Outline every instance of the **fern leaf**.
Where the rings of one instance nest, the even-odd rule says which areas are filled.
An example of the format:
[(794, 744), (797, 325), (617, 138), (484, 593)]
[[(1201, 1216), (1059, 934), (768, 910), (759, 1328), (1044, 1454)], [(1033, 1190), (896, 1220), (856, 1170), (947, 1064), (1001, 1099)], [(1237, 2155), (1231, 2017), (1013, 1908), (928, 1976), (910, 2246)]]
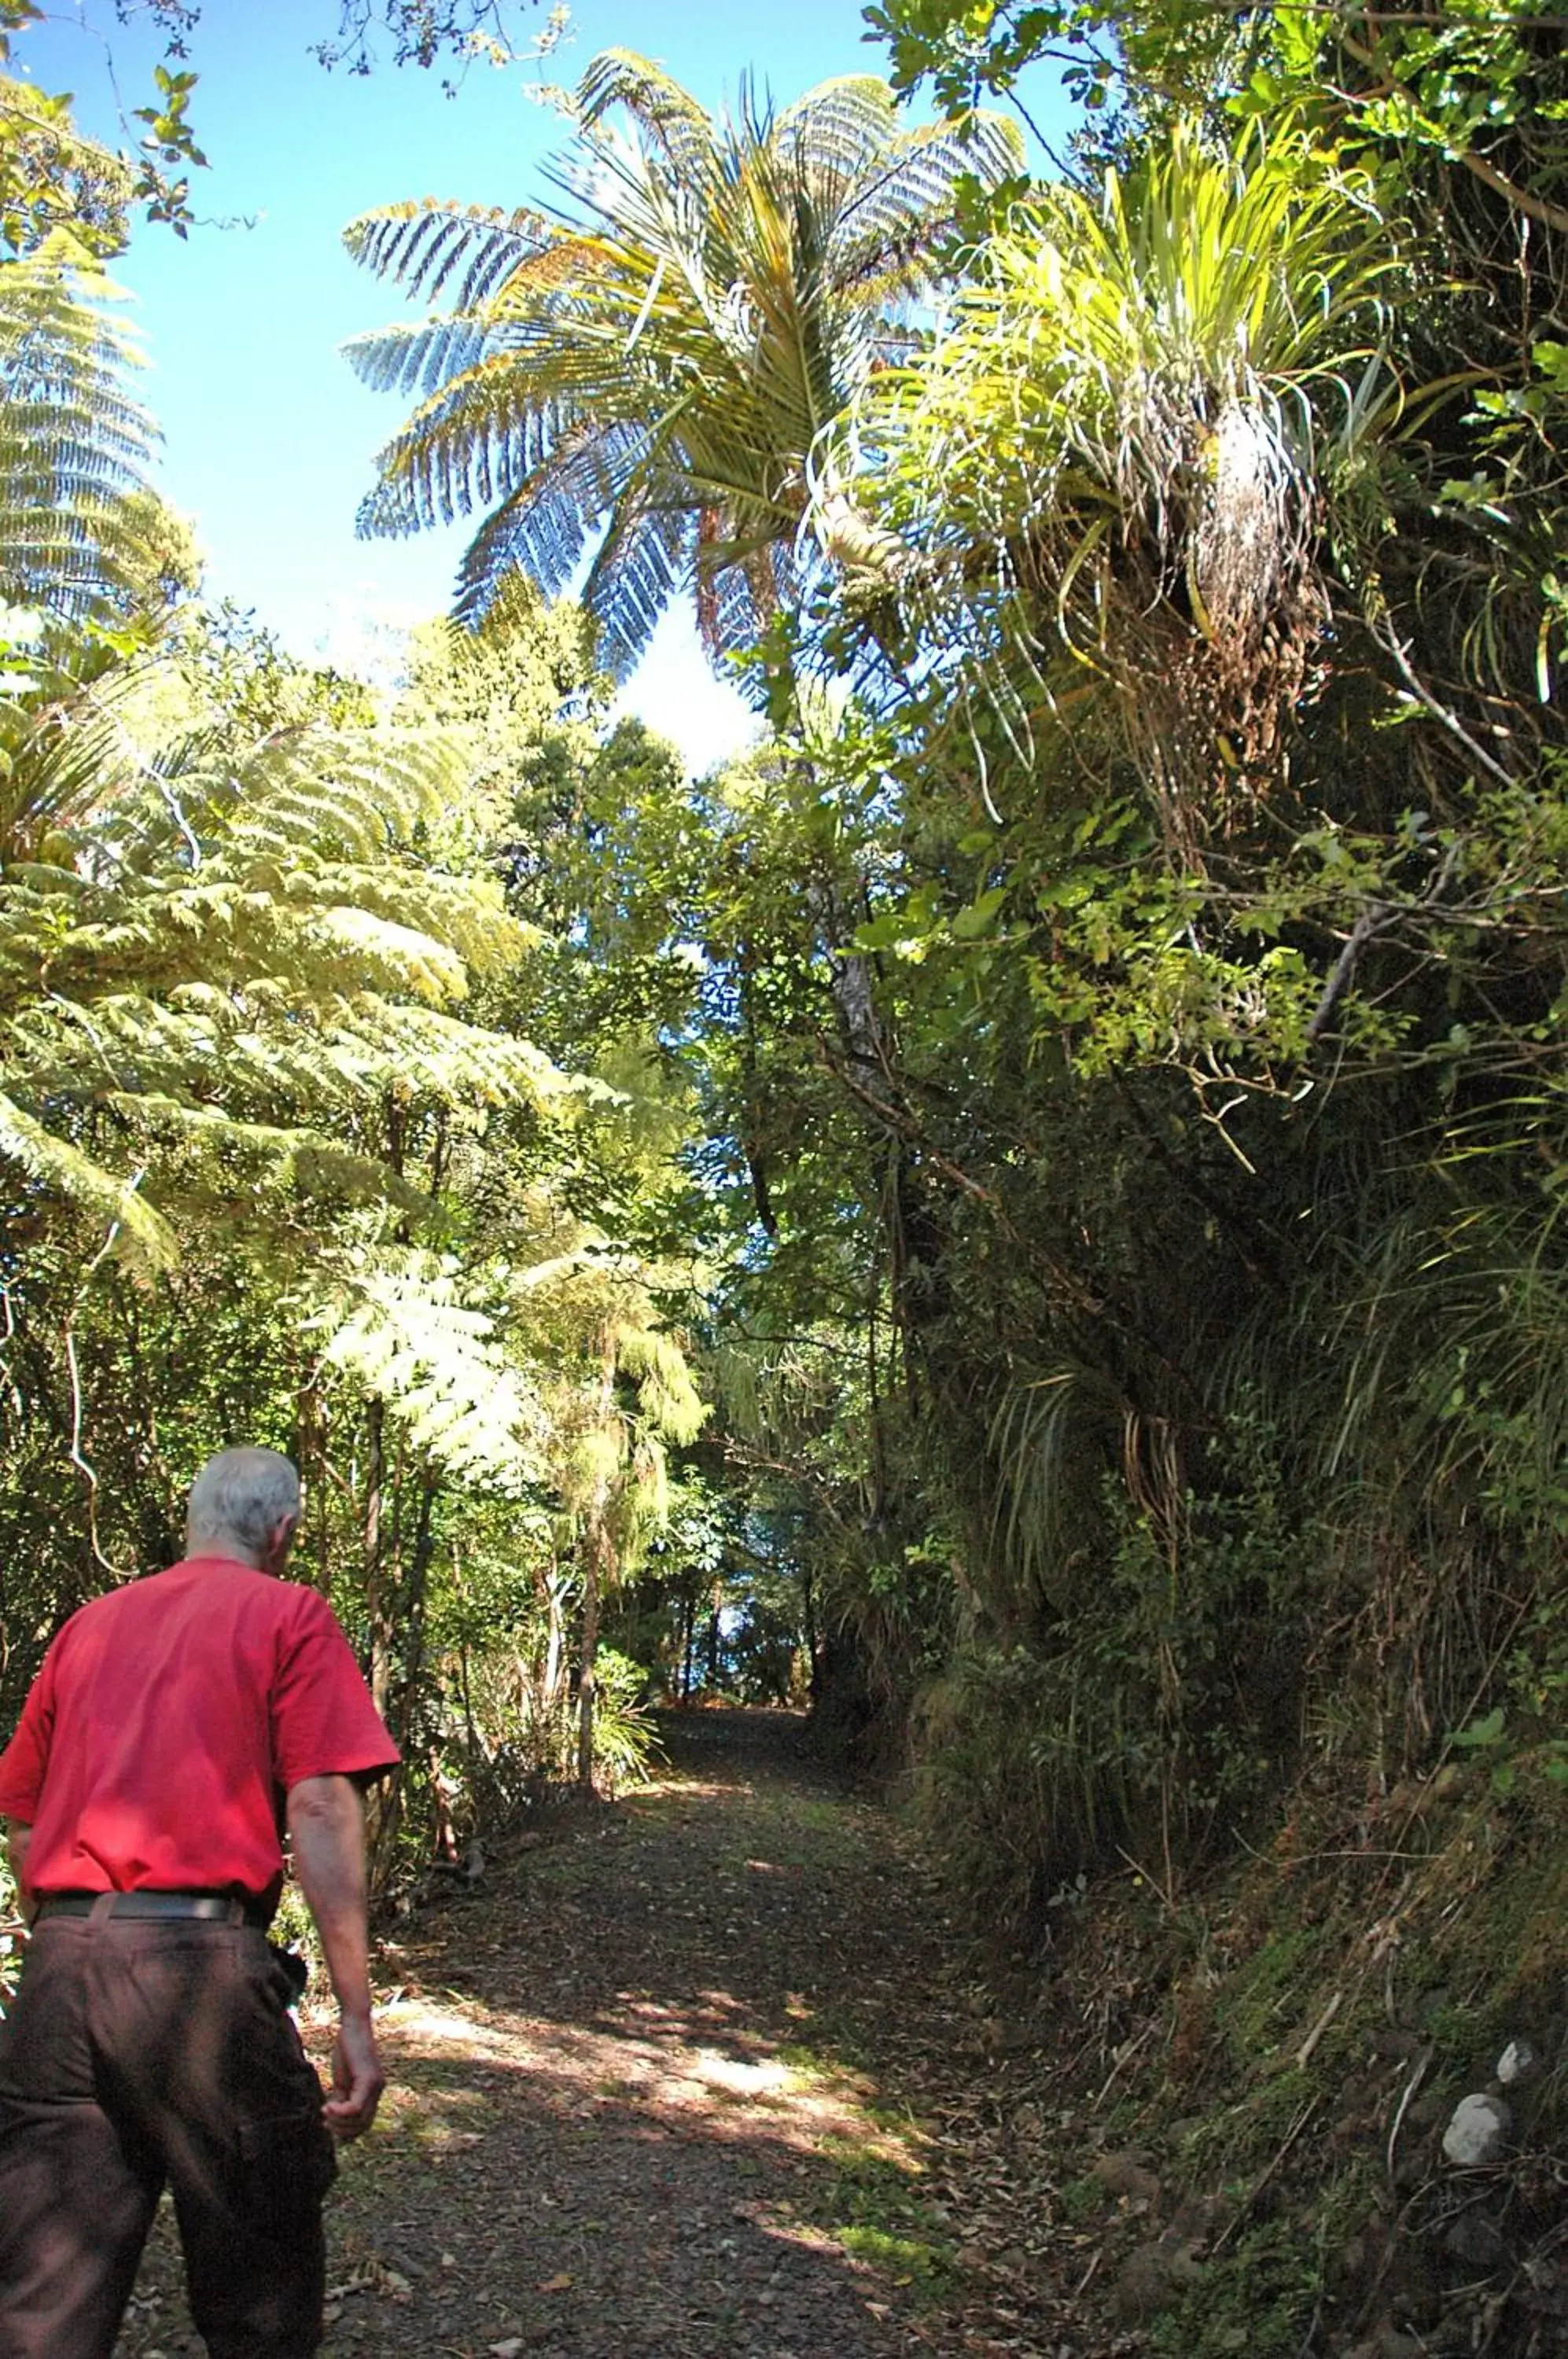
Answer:
[(130, 582), (146, 539), (140, 523), (147, 495), (146, 469), (154, 438), (152, 421), (125, 390), (125, 374), (140, 358), (122, 326), (97, 308), (105, 282), (39, 257), (0, 265), (0, 597), (76, 618), (100, 608)]
[(1021, 137), (1011, 124), (992, 114), (978, 114), (958, 125), (940, 124), (903, 135), (874, 163), (839, 217), (829, 250), (828, 264), (834, 284), (846, 288), (871, 272), (886, 277), (890, 263), (905, 271), (931, 254), (955, 224), (957, 194), (965, 179), (992, 189), (1023, 169), (1025, 158)]
[(615, 48), (597, 54), (583, 73), (577, 91), (578, 116), (585, 130), (593, 131), (613, 108), (621, 107), (655, 143), (680, 173), (700, 182), (713, 179), (718, 155), (710, 117), (690, 93), (660, 67), (631, 49)]
[(349, 1306), (333, 1329), (322, 1357), (385, 1404), (413, 1443), (453, 1476), (514, 1496), (542, 1473), (541, 1444), (546, 1424), (539, 1397), (496, 1344), (493, 1317), (460, 1298), (456, 1263), (411, 1253), (355, 1273), (347, 1290)]
[(613, 678), (625, 679), (645, 653), (672, 591), (688, 575), (695, 538), (691, 514), (681, 508), (644, 506), (623, 494), (583, 588), (583, 603), (603, 626), (602, 658)]
[(646, 439), (635, 427), (583, 425), (571, 429), (474, 538), (460, 571), (456, 613), (466, 623), (483, 619), (510, 573), (521, 567), (548, 596), (560, 595), (569, 586), (593, 530), (620, 500), (646, 453)]

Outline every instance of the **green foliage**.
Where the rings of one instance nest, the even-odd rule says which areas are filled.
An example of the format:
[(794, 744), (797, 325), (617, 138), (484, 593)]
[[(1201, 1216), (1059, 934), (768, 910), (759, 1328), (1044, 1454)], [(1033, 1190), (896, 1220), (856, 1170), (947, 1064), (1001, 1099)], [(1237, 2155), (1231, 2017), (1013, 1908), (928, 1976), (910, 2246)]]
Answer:
[[(182, 1492), (210, 1451), (243, 1437), (292, 1451), (312, 1503), (301, 1568), (332, 1592), (408, 1764), (376, 1827), (376, 1870), (390, 1874), (403, 1824), (416, 1851), (522, 1798), (517, 1778), (563, 1774), (572, 1703), (566, 1648), (586, 1582), (582, 1462), (602, 1445), (587, 1523), (627, 1571), (657, 1537), (667, 1507), (667, 1453), (693, 1439), (705, 1414), (674, 1322), (690, 1279), (636, 1248), (670, 1180), (681, 1093), (646, 1067), (626, 1005), (614, 1038), (563, 1027), (567, 1045), (639, 1080), (635, 1093), (562, 1070), (529, 1036), (553, 948), (505, 901), (535, 779), (573, 802), (599, 755), (593, 718), (604, 706), (583, 617), (514, 594), (477, 639), (426, 630), (397, 699), (296, 664), (233, 613), (170, 612), (176, 548), (139, 482), (147, 427), (122, 391), (123, 349), (83, 280), (47, 255), (5, 265), (19, 357), (0, 388), (0, 448), (19, 484), (12, 588), (41, 612), (32, 678), (13, 663), (0, 711), (0, 1213), (7, 1226), (0, 1516), (15, 1544), (3, 1601), (8, 1711), (62, 1615), (104, 1583), (177, 1555)], [(654, 1741), (637, 1702), (644, 1679), (612, 1654), (601, 1674), (597, 1756), (606, 1783), (643, 1773)], [(550, 912), (567, 909), (586, 867), (565, 867)], [(611, 1397), (599, 1398), (606, 1335), (613, 1341)]]
[(0, 599), (14, 610), (39, 610), (47, 622), (122, 624), (139, 590), (156, 580), (161, 566), (158, 540), (163, 512), (147, 487), (146, 473), (153, 434), (151, 420), (126, 390), (126, 372), (138, 357), (123, 323), (103, 307), (120, 292), (87, 265), (85, 254), (61, 231), (27, 257), (0, 262)]
[(593, 1731), (595, 1783), (611, 1794), (629, 1784), (648, 1782), (663, 1753), (656, 1730), (643, 1705), (648, 1676), (645, 1669), (611, 1647), (601, 1647), (595, 1658), (596, 1705)]
[(834, 2241), (854, 2257), (900, 2279), (935, 2285), (952, 2271), (952, 2249), (940, 2236), (920, 2195), (918, 2177), (907, 2154), (896, 2147), (890, 2151), (845, 2137), (827, 2137), (820, 2142), (819, 2151), (835, 2170), (821, 2202)]
[[(180, 1491), (207, 1450), (244, 1433), (297, 1450), (311, 1491), (303, 1566), (332, 1592), (409, 1761), (380, 1861), (453, 1849), (561, 1777), (613, 1783), (648, 1765), (645, 1692), (813, 1693), (823, 1730), (914, 1783), (987, 1922), (1049, 1928), (1099, 1864), (1135, 1875), (1134, 1912), (1190, 1933), (1190, 1885), (1301, 1777), (1379, 1795), (1451, 1750), (1507, 1826), (1551, 1830), (1563, 1760), (1563, 58), (1513, 8), (1375, 25), (1336, 11), (889, 5), (897, 80), (964, 108), (1061, 42), (1101, 109), (1080, 177), (1006, 193), (1018, 149), (992, 122), (909, 129), (884, 83), (858, 77), (717, 123), (655, 66), (611, 51), (579, 91), (579, 140), (549, 212), (395, 206), (349, 234), (431, 315), (363, 342), (362, 371), (415, 405), (365, 517), (376, 530), (480, 516), (460, 627), (419, 632), (397, 697), (296, 667), (228, 617), (181, 616), (179, 537), (146, 501), (145, 437), (97, 292), (38, 242), (71, 203), (121, 203), (64, 152), (5, 204), (16, 351), (60, 349), (59, 395), (0, 379), (0, 543), (15, 481), (14, 618), (0, 722), (0, 1167), (8, 1245), (0, 1392), (7, 1697), (72, 1603), (175, 1545)], [(775, 734), (708, 781), (610, 711), (592, 628), (620, 671), (685, 587), (713, 646), (758, 638), (748, 681)], [(1314, 2288), (1268, 2223), (1238, 2236), (1211, 2307), (1177, 2312), (1193, 2350), (1299, 2344)], [(1303, 1932), (1236, 1966), (1228, 2055), (1245, 2064), (1329, 1951)], [(866, 2253), (907, 2269), (931, 2241), (879, 2183), (838, 2207)], [(1543, 1956), (1541, 1902), (1504, 1869), (1492, 1897), (1530, 1977)], [(1456, 1988), (1476, 1979), (1465, 1919), (1434, 1906), (1432, 1948)], [(602, 529), (583, 614), (552, 604)]]
[[(529, 1044), (470, 1026), (450, 1012), (467, 992), (469, 962), (495, 968), (523, 945), (486, 879), (444, 874), (414, 856), (413, 838), (459, 791), (463, 756), (459, 740), (378, 728), (354, 733), (311, 715), (248, 743), (216, 713), (184, 708), (180, 676), (165, 666), (95, 688), (77, 712), (17, 713), (2, 815), (9, 858), (0, 891), (7, 949), (0, 976), (0, 1018), (7, 1044), (7, 1152), (47, 1188), (115, 1221), (125, 1247), (157, 1263), (172, 1249), (155, 1200), (167, 1187), (208, 1191), (244, 1172), (263, 1194), (293, 1189), (412, 1200), (408, 1186), (356, 1125), (393, 1091), (471, 1105), (543, 1104), (567, 1085)], [(134, 1154), (139, 1177), (130, 1192), (123, 1176)]]
[[(10, 255), (30, 255), (63, 230), (83, 252), (101, 258), (117, 253), (125, 242), (127, 208), (133, 199), (135, 175), (125, 160), (82, 136), (72, 122), (69, 98), (40, 92), (28, 82), (0, 75), (0, 243)], [(8, 55), (9, 43), (0, 40), (0, 60)]]
[(363, 1256), (347, 1277), (342, 1312), (335, 1308), (317, 1321), (331, 1329), (322, 1362), (352, 1377), (367, 1397), (384, 1399), (412, 1446), (448, 1478), (522, 1493), (542, 1473), (540, 1450), (546, 1420), (536, 1388), (495, 1342), (495, 1319), (463, 1299), (463, 1271), (455, 1257), (408, 1252), (395, 1256), (383, 1253)]

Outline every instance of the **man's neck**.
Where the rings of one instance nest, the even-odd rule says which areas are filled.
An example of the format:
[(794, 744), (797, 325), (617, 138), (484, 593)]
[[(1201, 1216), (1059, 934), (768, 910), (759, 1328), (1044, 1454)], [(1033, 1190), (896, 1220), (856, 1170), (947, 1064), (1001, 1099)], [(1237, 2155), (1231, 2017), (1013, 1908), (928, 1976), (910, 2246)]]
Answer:
[(225, 1534), (187, 1537), (186, 1561), (213, 1558), (260, 1571), (269, 1569), (254, 1548)]

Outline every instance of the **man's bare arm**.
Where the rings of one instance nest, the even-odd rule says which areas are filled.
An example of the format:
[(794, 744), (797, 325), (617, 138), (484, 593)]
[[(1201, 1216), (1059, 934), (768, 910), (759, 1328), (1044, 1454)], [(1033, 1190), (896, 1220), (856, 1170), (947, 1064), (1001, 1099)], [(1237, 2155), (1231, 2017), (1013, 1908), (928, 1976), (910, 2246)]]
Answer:
[(23, 1889), (25, 1866), (32, 1833), (31, 1825), (14, 1819), (4, 1820), (8, 1864), (16, 1883), (18, 1894), (17, 1907), (25, 1921), (32, 1923), (36, 1906)]
[(333, 2088), (323, 2111), (327, 2125), (339, 2137), (353, 2138), (370, 2125), (385, 2082), (372, 2028), (363, 1805), (357, 1786), (345, 1776), (324, 1776), (300, 1781), (287, 1795), (287, 1815), (296, 1873), (318, 1929), (340, 2016), (334, 2058)]

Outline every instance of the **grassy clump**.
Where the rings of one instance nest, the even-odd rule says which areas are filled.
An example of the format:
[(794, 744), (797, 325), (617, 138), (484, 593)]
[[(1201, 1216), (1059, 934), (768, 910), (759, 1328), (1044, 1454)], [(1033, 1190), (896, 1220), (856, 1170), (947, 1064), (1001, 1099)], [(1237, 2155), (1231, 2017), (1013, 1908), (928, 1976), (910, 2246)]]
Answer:
[(899, 2279), (920, 2282), (933, 2289), (946, 2279), (953, 2267), (953, 2253), (939, 2234), (939, 2223), (915, 2188), (920, 2165), (906, 2154), (889, 2150), (886, 2140), (870, 2141), (829, 2135), (819, 2143), (818, 2153), (833, 2166), (833, 2176), (815, 2206), (833, 2237), (851, 2255), (878, 2267)]
[(1202, 2275), (1156, 2322), (1151, 2334), (1152, 2349), (1165, 2359), (1297, 2359), (1319, 2299), (1321, 2266), (1316, 2246), (1303, 2237), (1298, 2223), (1281, 2219), (1265, 2223), (1241, 2237), (1232, 2250), (1203, 2270)]

